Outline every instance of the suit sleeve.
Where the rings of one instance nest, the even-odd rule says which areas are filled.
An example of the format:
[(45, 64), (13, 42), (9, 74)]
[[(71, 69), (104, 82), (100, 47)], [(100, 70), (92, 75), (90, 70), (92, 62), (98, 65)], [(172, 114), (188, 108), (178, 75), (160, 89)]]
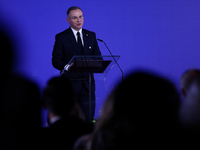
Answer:
[(63, 69), (66, 64), (64, 61), (64, 51), (63, 49), (62, 38), (58, 35), (55, 36), (55, 40), (52, 56), (52, 64), (54, 67), (55, 68), (59, 70), (63, 70)]
[(93, 55), (101, 55), (101, 53), (97, 42), (96, 35), (94, 32), (95, 45), (94, 43), (94, 51)]

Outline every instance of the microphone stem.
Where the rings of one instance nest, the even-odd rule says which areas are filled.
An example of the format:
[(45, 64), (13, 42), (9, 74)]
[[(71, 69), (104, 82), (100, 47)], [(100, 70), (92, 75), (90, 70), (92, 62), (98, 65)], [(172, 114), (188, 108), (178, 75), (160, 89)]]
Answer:
[(106, 47), (113, 58), (115, 62), (120, 70), (122, 74), (122, 82), (124, 79), (124, 74), (122, 70), (117, 61), (111, 52), (106, 44), (102, 39), (101, 42), (103, 42)]

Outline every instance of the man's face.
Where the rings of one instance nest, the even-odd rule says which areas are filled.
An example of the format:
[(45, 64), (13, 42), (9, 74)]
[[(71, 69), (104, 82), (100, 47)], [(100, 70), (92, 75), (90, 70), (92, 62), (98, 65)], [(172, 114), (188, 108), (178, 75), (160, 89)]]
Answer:
[(71, 10), (67, 18), (67, 22), (69, 23), (72, 28), (78, 31), (82, 28), (83, 24), (83, 14), (81, 10), (79, 9), (75, 9), (77, 10)]

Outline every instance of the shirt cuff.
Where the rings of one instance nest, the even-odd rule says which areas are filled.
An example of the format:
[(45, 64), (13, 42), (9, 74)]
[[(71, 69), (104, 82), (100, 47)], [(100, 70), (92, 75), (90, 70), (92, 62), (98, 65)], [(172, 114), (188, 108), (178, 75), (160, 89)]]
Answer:
[(64, 70), (68, 71), (70, 65), (66, 64), (68, 65), (65, 65)]

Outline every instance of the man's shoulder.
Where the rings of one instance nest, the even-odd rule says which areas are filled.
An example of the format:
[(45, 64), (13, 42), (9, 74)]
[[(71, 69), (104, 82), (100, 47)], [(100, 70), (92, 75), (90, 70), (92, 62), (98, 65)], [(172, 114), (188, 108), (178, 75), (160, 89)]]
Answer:
[(88, 29), (82, 29), (82, 33), (83, 32), (90, 34), (95, 34), (95, 32), (87, 30)]
[(65, 35), (71, 31), (71, 29), (69, 28), (56, 34), (56, 36), (61, 36)]

